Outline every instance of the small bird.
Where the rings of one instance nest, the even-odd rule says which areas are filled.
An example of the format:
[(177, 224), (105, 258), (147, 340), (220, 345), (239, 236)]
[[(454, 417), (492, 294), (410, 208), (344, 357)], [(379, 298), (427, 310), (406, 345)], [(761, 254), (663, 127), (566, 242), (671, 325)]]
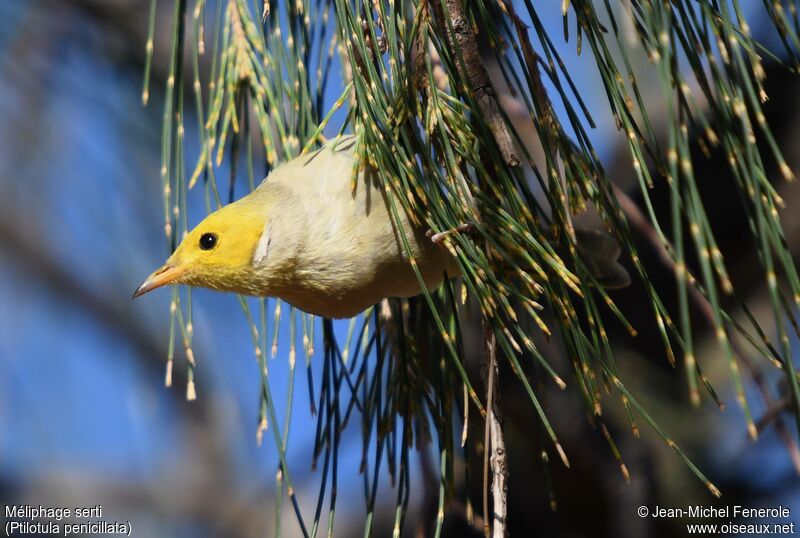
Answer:
[[(368, 169), (360, 173), (354, 189), (352, 180), (355, 138), (348, 136), (334, 139), (318, 150), (294, 159), (278, 167), (250, 194), (213, 212), (188, 234), (164, 265), (151, 274), (134, 293), (134, 298), (166, 284), (184, 284), (249, 295), (278, 297), (309, 313), (332, 318), (351, 317), (386, 297), (410, 297), (422, 293), (419, 281), (407, 256), (403, 240), (404, 235), (428, 291), (436, 288), (446, 275), (461, 275), (455, 259), (426, 229), (414, 225), (403, 210), (399, 211), (399, 226), (392, 220), (386, 195), (374, 173)], [(612, 277), (602, 285), (627, 284), (627, 272), (615, 262), (620, 250), (617, 244), (606, 232), (594, 231), (582, 237), (598, 244), (599, 260), (587, 265)]]

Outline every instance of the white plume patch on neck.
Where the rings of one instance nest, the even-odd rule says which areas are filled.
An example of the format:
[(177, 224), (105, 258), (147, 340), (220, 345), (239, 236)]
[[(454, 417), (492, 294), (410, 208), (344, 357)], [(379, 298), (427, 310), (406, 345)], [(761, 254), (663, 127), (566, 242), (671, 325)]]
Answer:
[(260, 264), (267, 257), (271, 240), (271, 229), (270, 222), (265, 223), (263, 231), (256, 248), (254, 252), (252, 263), (256, 265)]

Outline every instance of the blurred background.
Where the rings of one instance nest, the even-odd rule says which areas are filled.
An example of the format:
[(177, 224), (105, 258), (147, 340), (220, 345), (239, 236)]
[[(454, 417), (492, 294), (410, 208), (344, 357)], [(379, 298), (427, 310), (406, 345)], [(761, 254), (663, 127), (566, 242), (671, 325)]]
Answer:
[[(176, 362), (174, 387), (163, 387), (168, 338), (169, 293), (155, 293), (131, 303), (132, 290), (169, 254), (162, 231), (163, 211), (159, 176), (164, 77), (167, 71), (171, 1), (158, 4), (150, 105), (142, 107), (141, 96), (148, 4), (137, 0), (7, 0), (0, 3), (0, 496), (4, 505), (103, 506), (106, 520), (131, 520), (135, 536), (270, 536), (278, 520), (286, 536), (300, 535), (291, 509), (275, 510), (277, 458), (270, 439), (258, 446), (256, 435), (260, 383), (248, 326), (235, 296), (199, 291), (193, 297), (198, 400), (185, 401), (185, 367)], [(637, 341), (617, 334), (624, 381), (724, 494), (717, 502), (662, 442), (642, 424), (642, 438), (634, 438), (621, 415), (614, 435), (632, 478), (628, 484), (602, 436), (586, 417), (576, 391), (548, 394), (548, 408), (573, 468), (552, 467), (557, 510), (551, 510), (537, 446), (526, 434), (537, 419), (527, 406), (515, 407), (515, 387), (504, 391), (510, 469), (510, 529), (513, 536), (684, 536), (681, 521), (643, 520), (636, 516), (637, 506), (705, 504), (790, 507), (800, 523), (800, 463), (793, 420), (781, 411), (785, 392), (771, 368), (757, 361), (746, 373), (751, 404), (762, 430), (758, 442), (750, 442), (729, 382), (726, 363), (711, 344), (700, 348), (705, 367), (728, 407), (723, 413), (711, 402), (696, 410), (689, 405), (683, 375), (667, 366), (654, 328), (644, 323)], [(752, 277), (755, 261), (740, 240), (745, 226), (734, 195), (720, 190), (719, 155), (698, 163), (698, 175), (707, 177), (707, 191), (724, 251), (756, 314), (766, 312), (761, 281)], [(624, 188), (632, 180), (629, 159), (612, 122), (590, 58), (576, 56), (573, 43), (564, 49), (565, 59), (599, 127), (590, 133), (604, 161)], [(794, 172), (800, 171), (800, 78), (775, 64), (768, 68), (768, 118)], [(311, 468), (314, 421), (304, 381), (296, 383), (288, 459), (303, 512), (314, 512), (320, 475)], [(356, 428), (343, 444), (336, 533), (343, 536), (362, 532), (364, 513), (359, 465), (362, 445)], [(407, 535), (426, 535), (436, 511), (437, 483), (429, 468), (436, 455), (425, 449), (417, 458)], [(800, 256), (799, 188), (775, 181), (789, 208), (783, 218), (791, 247)], [(286, 402), (287, 357), (285, 345), (268, 365), (276, 401)], [(614, 294), (631, 319), (648, 317), (635, 286)], [(770, 46), (776, 40), (760, 6), (747, 10), (752, 32)], [(459, 536), (480, 533), (464, 524), (465, 507), (451, 505), (444, 534)], [(394, 493), (386, 479), (376, 535), (391, 532)], [(540, 8), (543, 20), (562, 38), (559, 1)], [(657, 110), (662, 97), (656, 81), (641, 80), (643, 92)], [(192, 133), (187, 133), (187, 155), (194, 159), (192, 147)]]

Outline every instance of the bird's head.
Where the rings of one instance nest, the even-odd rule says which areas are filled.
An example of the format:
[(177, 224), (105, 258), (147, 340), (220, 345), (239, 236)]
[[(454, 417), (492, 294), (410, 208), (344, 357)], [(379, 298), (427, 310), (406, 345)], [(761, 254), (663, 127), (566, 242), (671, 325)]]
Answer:
[(224, 291), (248, 292), (253, 271), (253, 256), (263, 233), (266, 219), (264, 208), (245, 198), (221, 208), (208, 216), (187, 235), (166, 262), (149, 276), (134, 293), (134, 298), (162, 286), (172, 284), (184, 284)]

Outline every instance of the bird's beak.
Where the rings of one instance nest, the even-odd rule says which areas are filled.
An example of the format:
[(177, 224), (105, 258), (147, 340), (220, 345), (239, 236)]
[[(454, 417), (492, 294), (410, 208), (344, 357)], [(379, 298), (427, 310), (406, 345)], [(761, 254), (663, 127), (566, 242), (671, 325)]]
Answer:
[(175, 279), (182, 275), (185, 271), (168, 263), (167, 263), (152, 273), (136, 290), (133, 295), (134, 299), (148, 292), (160, 287), (173, 283)]

